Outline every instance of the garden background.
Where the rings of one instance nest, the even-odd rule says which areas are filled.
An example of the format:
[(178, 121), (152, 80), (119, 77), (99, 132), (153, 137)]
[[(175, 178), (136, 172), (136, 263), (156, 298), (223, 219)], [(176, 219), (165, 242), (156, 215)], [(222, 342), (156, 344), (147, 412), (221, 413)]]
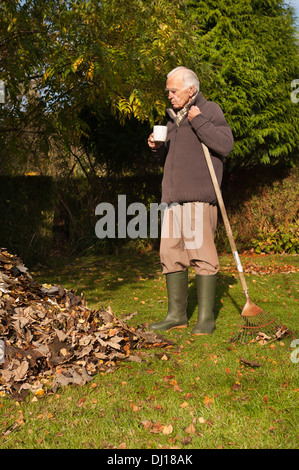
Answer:
[[(166, 302), (164, 280), (161, 276), (158, 257), (159, 239), (98, 239), (95, 234), (96, 206), (102, 202), (111, 202), (116, 208), (118, 195), (126, 194), (128, 204), (139, 201), (147, 206), (159, 201), (162, 169), (149, 153), (147, 139), (154, 123), (163, 123), (168, 103), (164, 93), (166, 73), (178, 65), (190, 67), (199, 75), (203, 96), (220, 104), (234, 134), (235, 146), (224, 167), (223, 195), (237, 245), (244, 260), (246, 276), (254, 297), (296, 332), (296, 283), (298, 279), (298, 196), (299, 98), (298, 24), (293, 6), (280, 0), (198, 1), (142, 0), (64, 1), (8, 0), (0, 4), (0, 77), (2, 88), (0, 109), (0, 245), (21, 258), (39, 282), (49, 284), (59, 283), (85, 297), (91, 307), (110, 305), (117, 316), (124, 317), (137, 311), (128, 323), (145, 325), (165, 314)], [(154, 352), (144, 356), (145, 364), (126, 364), (113, 374), (99, 374), (91, 385), (66, 389), (50, 396), (37, 396), (17, 405), (5, 397), (1, 398), (2, 425), (0, 447), (15, 448), (120, 448), (295, 448), (297, 435), (296, 400), (298, 365), (290, 360), (295, 332), (289, 339), (262, 347), (229, 346), (226, 341), (238, 321), (238, 312), (244, 300), (239, 287), (222, 221), (220, 216), (216, 242), (220, 254), (221, 272), (217, 296), (217, 329), (213, 336), (197, 342), (187, 333), (166, 333), (178, 346), (166, 354)], [(194, 321), (196, 305), (194, 279), (190, 273), (190, 322)], [(123, 403), (123, 392), (132, 397)]]

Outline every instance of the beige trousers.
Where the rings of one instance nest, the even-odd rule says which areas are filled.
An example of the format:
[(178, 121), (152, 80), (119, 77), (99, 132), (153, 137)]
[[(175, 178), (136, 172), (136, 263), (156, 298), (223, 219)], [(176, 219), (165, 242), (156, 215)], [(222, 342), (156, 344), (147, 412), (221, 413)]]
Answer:
[(187, 270), (189, 266), (193, 267), (196, 274), (203, 275), (211, 275), (216, 274), (219, 270), (219, 261), (214, 239), (217, 223), (217, 207), (206, 203), (193, 202), (181, 204), (173, 204), (166, 208), (163, 215), (160, 249), (160, 256), (163, 274)]

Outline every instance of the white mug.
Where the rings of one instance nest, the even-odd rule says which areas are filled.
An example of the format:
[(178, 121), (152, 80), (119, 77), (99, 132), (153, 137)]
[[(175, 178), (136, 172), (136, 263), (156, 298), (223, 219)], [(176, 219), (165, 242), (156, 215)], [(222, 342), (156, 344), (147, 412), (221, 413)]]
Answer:
[(156, 124), (153, 128), (153, 135), (154, 141), (158, 143), (161, 142), (165, 142), (167, 137), (167, 126), (157, 125)]

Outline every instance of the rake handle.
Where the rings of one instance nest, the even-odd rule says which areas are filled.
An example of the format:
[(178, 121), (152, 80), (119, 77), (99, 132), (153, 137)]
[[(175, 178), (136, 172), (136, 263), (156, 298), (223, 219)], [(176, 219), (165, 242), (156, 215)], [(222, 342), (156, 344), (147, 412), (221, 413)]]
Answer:
[(243, 271), (243, 269), (234, 239), (227, 213), (224, 203), (219, 185), (209, 151), (205, 144), (202, 143), (203, 150), (210, 174), (222, 216), (228, 238), (238, 271), (243, 290), (247, 299), (249, 298), (247, 285)]

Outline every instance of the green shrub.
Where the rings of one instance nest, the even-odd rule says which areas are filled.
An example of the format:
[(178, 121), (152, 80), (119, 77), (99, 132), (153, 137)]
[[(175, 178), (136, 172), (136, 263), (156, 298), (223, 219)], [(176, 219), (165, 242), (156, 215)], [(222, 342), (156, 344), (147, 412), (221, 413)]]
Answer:
[[(238, 185), (231, 183), (225, 201), (233, 233), (239, 250), (253, 250), (257, 253), (299, 253), (299, 247), (298, 237), (299, 225), (298, 219), (299, 193), (298, 169), (294, 168), (286, 175), (270, 175), (261, 171), (255, 174), (241, 176), (238, 180)], [(229, 247), (223, 225), (220, 220), (216, 241), (220, 251), (228, 251)]]
[(254, 249), (256, 253), (284, 253), (295, 254), (299, 252), (299, 223), (295, 224), (291, 224), (287, 227), (281, 225), (275, 230), (270, 232), (264, 231), (259, 231), (257, 238), (252, 239), (252, 244)]

